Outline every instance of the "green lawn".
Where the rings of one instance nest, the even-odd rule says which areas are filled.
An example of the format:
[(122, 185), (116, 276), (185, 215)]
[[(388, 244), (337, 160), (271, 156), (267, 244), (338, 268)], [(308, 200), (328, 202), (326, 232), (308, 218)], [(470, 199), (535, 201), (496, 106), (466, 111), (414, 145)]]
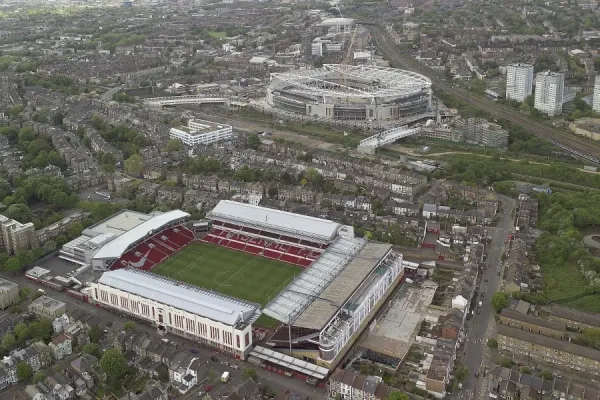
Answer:
[[(232, 250), (226, 248), (205, 243), (193, 243), (177, 254), (154, 268), (152, 272), (197, 286), (249, 301), (258, 303), (264, 306), (288, 284), (301, 269), (281, 262)], [(271, 326), (276, 322), (263, 314), (258, 322), (264, 325)]]
[(214, 38), (223, 38), (227, 37), (227, 32), (223, 31), (208, 31), (209, 35)]

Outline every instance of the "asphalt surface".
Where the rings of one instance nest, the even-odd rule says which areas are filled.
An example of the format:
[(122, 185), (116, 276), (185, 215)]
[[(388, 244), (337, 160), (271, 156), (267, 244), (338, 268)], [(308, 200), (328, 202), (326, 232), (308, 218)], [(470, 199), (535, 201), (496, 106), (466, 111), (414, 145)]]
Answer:
[[(457, 398), (464, 399), (479, 398), (485, 393), (480, 393), (480, 381), (483, 377), (482, 365), (485, 360), (485, 348), (487, 340), (491, 333), (494, 325), (494, 311), (491, 304), (491, 296), (500, 289), (502, 282), (502, 266), (501, 257), (504, 251), (505, 243), (513, 227), (512, 212), (515, 206), (515, 200), (504, 196), (498, 196), (502, 203), (501, 218), (494, 230), (494, 234), (488, 250), (487, 267), (482, 272), (477, 302), (482, 301), (482, 306), (479, 314), (475, 311), (467, 326), (467, 338), (464, 347), (465, 353), (463, 357), (463, 362), (467, 366), (469, 373), (463, 384), (463, 388), (458, 394)], [(476, 372), (480, 373), (478, 378), (474, 377)], [(481, 298), (481, 293), (485, 293), (485, 297)]]
[[(281, 390), (301, 393), (314, 399), (325, 399), (327, 394), (325, 388), (316, 388), (301, 380), (280, 375), (249, 363), (234, 359), (226, 355), (215, 353), (214, 349), (206, 347), (178, 336), (169, 334), (165, 336), (176, 343), (179, 351), (189, 351), (193, 348), (198, 352), (198, 356), (206, 359), (208, 368), (214, 371), (215, 382), (211, 394), (220, 390), (226, 391), (225, 386), (233, 387), (240, 384), (243, 380), (241, 376), (245, 368), (252, 368), (256, 370), (260, 383), (266, 384), (276, 391)], [(48, 296), (66, 303), (68, 310), (78, 308), (93, 314), (107, 322), (111, 322), (117, 326), (121, 326), (130, 319), (83, 302), (67, 295), (63, 292), (57, 292), (51, 289), (27, 280), (22, 274), (14, 276), (7, 274), (0, 274), (4, 278), (8, 279), (18, 284), (20, 288), (30, 287), (33, 292), (42, 287)], [(155, 328), (140, 321), (136, 321), (138, 331), (144, 331), (149, 335), (156, 335), (159, 340), (158, 335)], [(178, 400), (184, 400), (193, 398), (198, 399), (197, 393), (209, 382), (197, 386), (185, 395), (180, 396)], [(226, 385), (218, 381), (224, 371), (230, 371), (231, 379)], [(239, 365), (238, 371), (221, 363), (225, 361)], [(213, 362), (208, 359), (215, 354), (219, 362)]]

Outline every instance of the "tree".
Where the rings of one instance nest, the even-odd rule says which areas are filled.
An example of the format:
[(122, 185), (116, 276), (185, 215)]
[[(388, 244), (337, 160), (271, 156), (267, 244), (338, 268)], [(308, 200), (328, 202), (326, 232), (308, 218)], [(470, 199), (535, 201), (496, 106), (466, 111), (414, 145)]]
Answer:
[(15, 336), (17, 341), (21, 342), (25, 340), (27, 338), (28, 334), (28, 327), (24, 323), (20, 323), (14, 326), (13, 333)]
[(20, 300), (23, 301), (29, 298), (29, 297), (31, 293), (31, 289), (27, 287), (24, 287), (24, 288), (20, 290)]
[(31, 222), (32, 218), (32, 213), (28, 206), (24, 204), (11, 204), (3, 214), (7, 217), (15, 220), (21, 223), (26, 223)]
[(256, 134), (249, 134), (247, 137), (247, 146), (248, 148), (256, 150), (260, 146), (261, 142), (259, 136)]
[(50, 241), (45, 242), (42, 248), (45, 254), (48, 254), (56, 250), (57, 248), (57, 243), (51, 240), (48, 240)]
[(98, 325), (95, 325), (90, 329), (89, 334), (89, 338), (92, 343), (99, 343), (102, 337), (102, 331)]
[(498, 359), (498, 364), (506, 368), (510, 368), (512, 367), (512, 363), (510, 359), (506, 357), (500, 357), (502, 358)]
[(4, 179), (0, 179), (0, 198), (4, 199), (4, 197), (5, 197), (11, 193), (11, 188), (9, 182)]
[(39, 382), (44, 380), (46, 377), (46, 375), (42, 370), (38, 371), (33, 375), (32, 382), (35, 384)]
[(461, 364), (456, 367), (454, 375), (457, 381), (461, 382), (466, 378), (468, 374), (468, 370), (466, 366), (463, 364)]
[(491, 299), (492, 308), (493, 307), (497, 313), (500, 313), (502, 309), (506, 307), (508, 303), (508, 296), (506, 293), (502, 292), (495, 292)]
[(528, 366), (524, 366), (522, 367), (521, 367), (520, 371), (524, 374), (526, 374), (531, 375), (532, 371), (532, 369)]
[(143, 160), (141, 156), (136, 154), (132, 154), (124, 163), (124, 166), (127, 173), (134, 176), (138, 177), (141, 175), (143, 168)]
[(60, 113), (62, 112), (57, 112), (52, 115), (51, 120), (52, 125), (56, 126), (60, 126), (63, 124), (64, 114)]
[(405, 393), (398, 391), (392, 391), (386, 398), (386, 400), (410, 400), (409, 396)]
[(487, 340), (487, 346), (493, 349), (497, 349), (498, 347), (498, 343), (496, 339), (492, 338), (491, 338)]
[(135, 322), (131, 321), (126, 321), (124, 325), (124, 330), (128, 332), (132, 331), (134, 330), (136, 326)]
[(69, 237), (74, 238), (80, 236), (84, 228), (81, 222), (73, 222), (69, 227), (67, 232)]
[(165, 148), (167, 152), (176, 152), (180, 150), (181, 150), (182, 146), (180, 141), (176, 139), (169, 139)]
[(553, 373), (547, 370), (543, 370), (540, 375), (545, 380), (553, 380), (554, 378)]
[(17, 364), (16, 373), (17, 371), (17, 376), (19, 381), (23, 382), (27, 381), (32, 378), (33, 374), (33, 371), (31, 366), (24, 361), (22, 361)]
[(85, 354), (89, 354), (94, 356), (98, 358), (101, 356), (100, 351), (98, 344), (94, 343), (89, 343), (84, 346), (82, 350)]
[(278, 189), (275, 185), (269, 187), (267, 193), (269, 197), (269, 198), (273, 198), (277, 197), (278, 193)]
[(256, 372), (257, 371), (252, 368), (245, 368), (242, 375), (244, 379), (251, 379), (256, 381), (258, 377)]
[(120, 351), (116, 349), (109, 349), (104, 352), (100, 361), (100, 366), (110, 379), (117, 380), (123, 376), (126, 372), (127, 368), (127, 364), (125, 359)]
[(13, 349), (16, 343), (16, 341), (15, 336), (11, 333), (9, 332), (4, 335), (2, 342), (2, 348), (7, 351), (9, 351)]
[(52, 321), (46, 318), (41, 319), (33, 322), (29, 325), (29, 334), (33, 341), (40, 341), (48, 342), (52, 338), (53, 332), (53, 328)]

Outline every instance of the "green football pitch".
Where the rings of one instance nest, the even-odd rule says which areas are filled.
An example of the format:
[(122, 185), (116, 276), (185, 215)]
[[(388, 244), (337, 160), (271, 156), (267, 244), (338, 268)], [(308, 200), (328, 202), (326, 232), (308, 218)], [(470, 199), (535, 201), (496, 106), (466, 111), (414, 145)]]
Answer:
[[(152, 269), (153, 273), (164, 276), (227, 295), (260, 304), (264, 306), (286, 286), (302, 269), (284, 263), (206, 243), (192, 243), (181, 251)], [(258, 322), (271, 327), (276, 321), (263, 315)]]

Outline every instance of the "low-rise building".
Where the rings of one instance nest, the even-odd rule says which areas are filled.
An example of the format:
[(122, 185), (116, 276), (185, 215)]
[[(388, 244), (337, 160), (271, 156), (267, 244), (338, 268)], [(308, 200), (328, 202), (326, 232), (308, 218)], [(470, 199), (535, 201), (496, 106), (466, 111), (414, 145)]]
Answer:
[(501, 311), (499, 323), (505, 325), (530, 332), (562, 340), (565, 338), (566, 326), (564, 322), (553, 321), (535, 317), (530, 315), (524, 314), (506, 308)]
[(170, 133), (171, 138), (179, 140), (184, 144), (191, 147), (199, 145), (209, 145), (219, 142), (231, 140), (233, 136), (232, 126), (223, 124), (218, 124), (202, 120), (192, 119), (188, 121), (188, 126), (186, 127), (171, 128)]
[(498, 342), (500, 351), (508, 353), (514, 357), (520, 359), (525, 359), (533, 361), (554, 364), (560, 367), (567, 368), (595, 375), (600, 375), (600, 351), (590, 348), (574, 344), (568, 341), (564, 341), (504, 325), (498, 325)]
[(550, 314), (550, 319), (554, 321), (560, 321), (565, 323), (570, 328), (580, 330), (582, 331), (589, 328), (596, 329), (600, 329), (600, 314), (590, 313), (577, 310), (559, 305), (553, 305)]
[(330, 398), (340, 398), (343, 400), (383, 400), (387, 398), (389, 394), (397, 390), (392, 388), (384, 383), (379, 381), (376, 377), (362, 375), (355, 372), (338, 369), (330, 376), (328, 384), (328, 393)]
[(50, 350), (51, 355), (57, 360), (59, 360), (66, 356), (70, 355), (72, 352), (72, 341), (66, 334), (61, 334), (54, 338), (48, 346)]
[(42, 296), (32, 302), (29, 306), (29, 311), (34, 313), (41, 317), (48, 318), (52, 320), (61, 316), (66, 313), (66, 305), (65, 303), (49, 297), (47, 296)]

